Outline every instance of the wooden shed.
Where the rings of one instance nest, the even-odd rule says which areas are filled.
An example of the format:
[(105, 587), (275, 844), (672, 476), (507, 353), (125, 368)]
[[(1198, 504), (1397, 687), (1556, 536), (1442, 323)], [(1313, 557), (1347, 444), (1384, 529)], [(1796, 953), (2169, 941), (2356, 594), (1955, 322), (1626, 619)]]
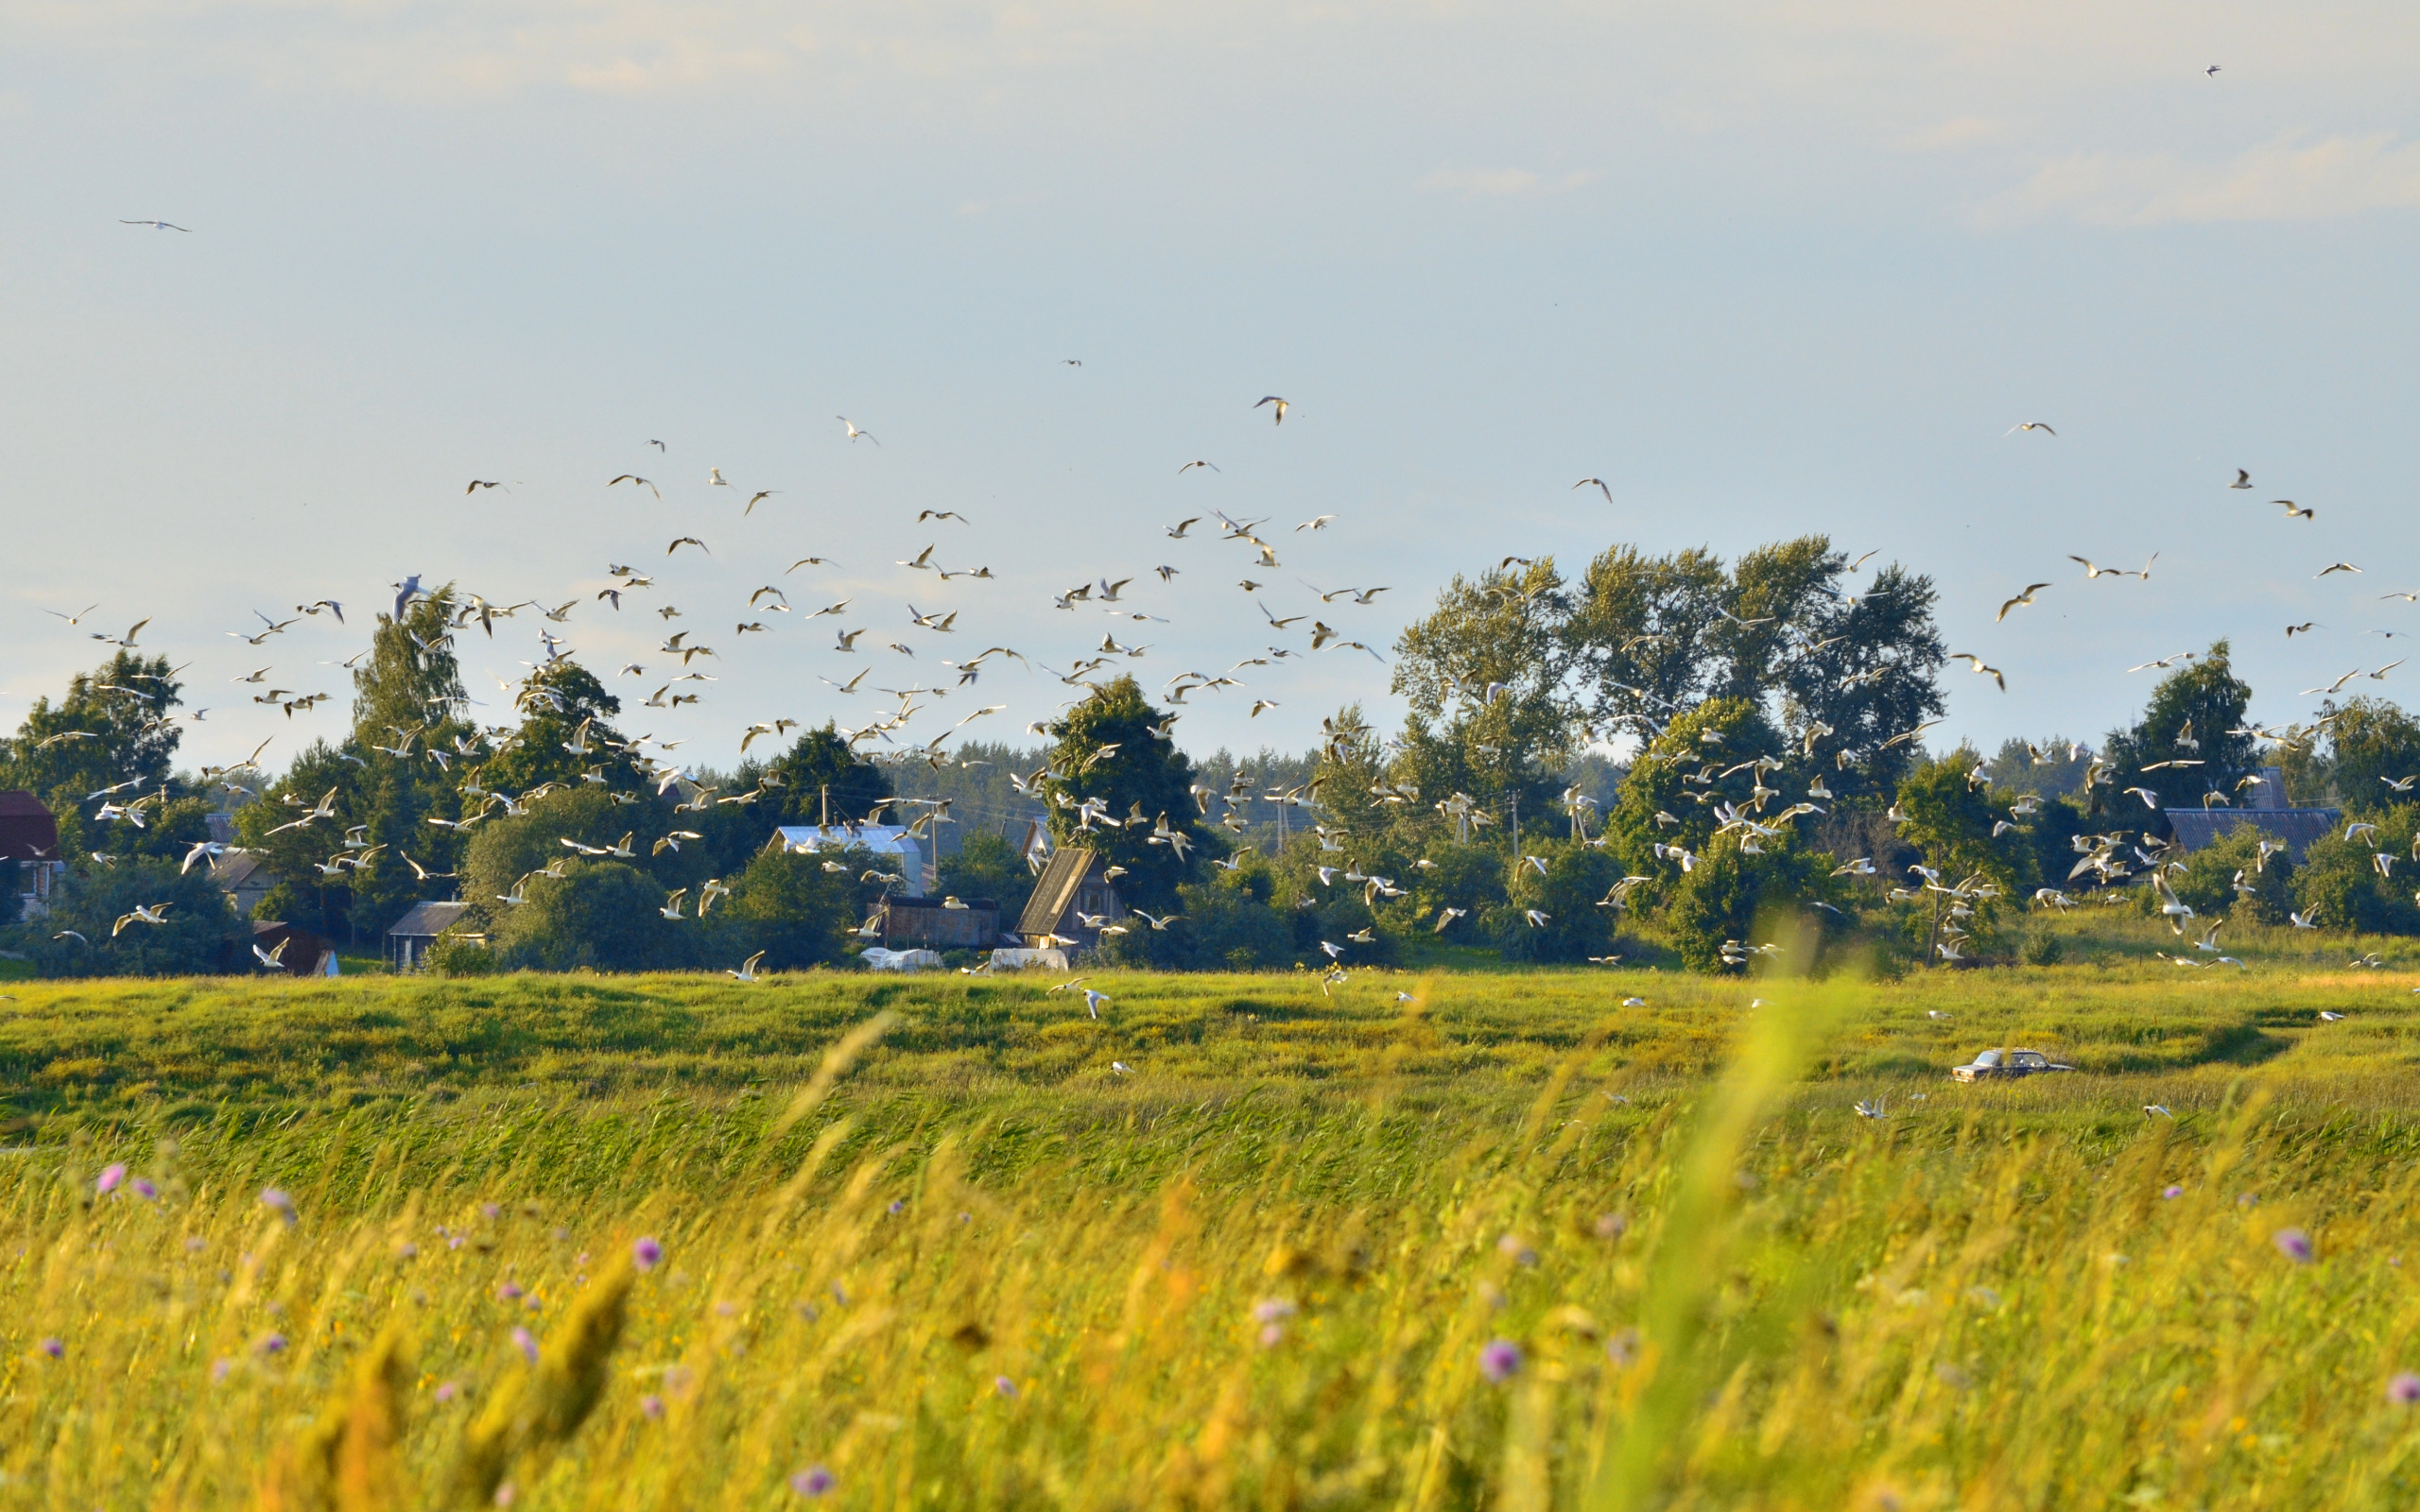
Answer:
[[(942, 951), (963, 949), (988, 951), (1003, 943), (999, 929), (999, 906), (994, 901), (944, 899), (928, 897), (892, 897), (886, 902), (879, 916), (884, 949), (895, 951), (920, 949)], [(948, 906), (949, 902), (961, 902), (958, 908)]]
[[(1115, 923), (1128, 916), (1114, 882), (1104, 874), (1109, 865), (1092, 850), (1070, 846), (1056, 850), (1040, 876), (1017, 928), (1028, 948), (1046, 948), (1072, 940), (1076, 949), (1092, 949), (1099, 944), (1101, 923)], [(1100, 923), (1086, 924), (1086, 918), (1098, 919)]]

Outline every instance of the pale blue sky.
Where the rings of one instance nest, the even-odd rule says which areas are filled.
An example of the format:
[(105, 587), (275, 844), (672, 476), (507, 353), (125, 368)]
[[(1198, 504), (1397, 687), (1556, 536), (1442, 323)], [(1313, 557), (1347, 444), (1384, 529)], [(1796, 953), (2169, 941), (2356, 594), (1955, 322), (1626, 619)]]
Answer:
[[(0, 429), (10, 466), (0, 722), (101, 649), (39, 611), (82, 608), (193, 663), (196, 760), (339, 731), (354, 633), (308, 621), (255, 652), (225, 632), (322, 595), (370, 609), (410, 571), (505, 600), (593, 594), (608, 560), (653, 567), (680, 622), (582, 603), (568, 640), (606, 675), (678, 627), (723, 652), (705, 705), (631, 723), (723, 762), (752, 719), (873, 716), (816, 677), (895, 685), (996, 643), (1062, 667), (1114, 630), (1146, 682), (1225, 668), (1269, 644), (1236, 546), (1161, 531), (1212, 507), (1270, 519), (1284, 565), (1260, 598), (1384, 647), (1456, 570), (1550, 551), (1573, 570), (1612, 541), (1725, 552), (1816, 528), (1936, 576), (1949, 642), (2007, 670), (2007, 695), (1953, 668), (1950, 735), (2097, 734), (2135, 712), (2151, 679), (2125, 667), (2230, 634), (2267, 719), (2308, 713), (2298, 690), (2395, 660), (2420, 609), (2377, 595), (2420, 586), (2410, 520), (2420, 15), (2381, 6), (1476, 5), (270, 3), (0, 3), (0, 321), (9, 335)], [(1370, 658), (1328, 650), (1190, 701), (1184, 744), (1305, 747), (1338, 703), (1359, 696), (1398, 717)], [(1011, 739), (1067, 690), (1009, 667), (918, 718), (928, 735), (982, 703), (1011, 706), (967, 732)], [(1049, 593), (1107, 574), (1166, 626), (1052, 611)], [(340, 696), (309, 719), (261, 715), (227, 679), (267, 663), (279, 685)], [(475, 696), (539, 650), (528, 614), (494, 645), (464, 644)], [(844, 597), (873, 656), (841, 656), (806, 609)], [(942, 583), (891, 565), (927, 544), (995, 580)], [(1391, 585), (1373, 608), (1320, 607), (1297, 580)], [(2160, 551), (2151, 582), (2084, 583), (2067, 552), (2133, 566)], [(705, 471), (781, 492), (746, 519)], [(742, 613), (762, 582), (786, 584), (799, 615)], [(909, 627), (907, 603), (962, 615), (949, 637)], [(666, 505), (602, 483), (633, 469), (662, 482)], [(2056, 586), (1996, 627), (1998, 601), (2040, 578)], [(662, 555), (675, 534), (706, 539), (715, 560)], [(1294, 402), (1282, 430), (1249, 405), (1271, 391)], [(962, 508), (974, 524), (914, 524), (919, 507)], [(120, 216), (177, 220), (191, 236), (118, 226)], [(2273, 497), (2315, 505), (2316, 522), (2285, 524)], [(779, 572), (812, 552), (846, 570)]]

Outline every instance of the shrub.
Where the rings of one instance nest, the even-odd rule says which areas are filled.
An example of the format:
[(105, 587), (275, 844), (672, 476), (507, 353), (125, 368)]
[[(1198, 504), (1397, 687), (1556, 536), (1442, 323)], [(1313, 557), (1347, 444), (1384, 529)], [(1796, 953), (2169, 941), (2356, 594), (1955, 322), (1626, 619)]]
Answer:
[(539, 876), (527, 881), (523, 903), (500, 906), (495, 947), (501, 963), (509, 967), (553, 971), (581, 970), (635, 971), (667, 965), (678, 949), (668, 932), (678, 927), (659, 915), (663, 896), (646, 874), (626, 863), (581, 860), (567, 864), (561, 878)]
[[(2187, 858), (2185, 872), (2171, 876), (2171, 885), (2180, 899), (2203, 916), (2223, 914), (2238, 921), (2283, 924), (2293, 904), (2293, 865), (2284, 853), (2271, 854), (2262, 866), (2257, 848), (2266, 835), (2248, 822)], [(2239, 873), (2249, 891), (2238, 895), (2234, 885)]]
[(421, 957), (422, 968), (431, 974), (442, 977), (471, 977), (495, 974), (502, 969), (497, 954), (487, 943), (449, 930), (430, 945)]
[[(54, 897), (49, 914), (19, 927), (12, 934), (39, 974), (45, 976), (181, 975), (253, 969), (248, 947), (251, 926), (233, 912), (225, 896), (199, 867), (186, 873), (163, 859), (137, 858), (67, 876)], [(117, 931), (117, 920), (141, 905), (164, 908), (164, 924), (131, 922)], [(83, 938), (59, 936), (71, 930)]]
[[(2405, 804), (2372, 815), (2378, 833), (2362, 840), (2348, 840), (2342, 830), (2312, 843), (2291, 883), (2293, 895), (2302, 911), (2325, 928), (2395, 935), (2420, 934), (2420, 909), (2408, 890), (2411, 875), (2420, 865), (2411, 861), (2415, 816), (2420, 816), (2420, 805)], [(2380, 853), (2396, 860), (2407, 869), (2403, 883), (2379, 872), (2374, 856)]]

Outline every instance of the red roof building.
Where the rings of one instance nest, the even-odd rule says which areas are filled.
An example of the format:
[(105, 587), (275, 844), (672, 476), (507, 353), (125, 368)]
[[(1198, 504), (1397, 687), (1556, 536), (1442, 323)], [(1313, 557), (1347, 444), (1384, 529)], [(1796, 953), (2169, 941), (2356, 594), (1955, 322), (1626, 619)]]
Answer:
[(0, 861), (60, 861), (58, 825), (53, 816), (34, 795), (21, 790), (0, 791)]

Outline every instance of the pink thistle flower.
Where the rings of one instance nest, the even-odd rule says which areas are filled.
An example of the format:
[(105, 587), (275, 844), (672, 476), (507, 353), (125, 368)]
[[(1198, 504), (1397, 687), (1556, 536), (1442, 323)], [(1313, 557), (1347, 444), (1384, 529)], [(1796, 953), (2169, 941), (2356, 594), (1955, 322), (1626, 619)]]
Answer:
[(660, 1396), (650, 1394), (642, 1397), (639, 1404), (643, 1417), (650, 1420), (662, 1419), (666, 1410), (665, 1402)]
[(1508, 1339), (1496, 1338), (1482, 1349), (1480, 1355), (1480, 1370), (1489, 1381), (1499, 1383), (1509, 1380), (1523, 1367), (1523, 1355), (1518, 1346)]
[(39, 1348), (43, 1354), (54, 1360), (63, 1359), (64, 1350), (63, 1341), (56, 1337), (47, 1337), (41, 1341)]
[(2386, 1390), (2388, 1400), (2394, 1404), (2405, 1406), (2420, 1405), (2420, 1374), (2400, 1371), (2390, 1379)]
[(2297, 1263), (2309, 1263), (2315, 1255), (2313, 1245), (2308, 1233), (2298, 1228), (2285, 1228), (2273, 1234), (2273, 1244), (2282, 1255)]
[(643, 1236), (633, 1243), (631, 1252), (634, 1263), (642, 1272), (653, 1269), (663, 1260), (664, 1250), (660, 1242), (651, 1236)]
[(144, 1177), (135, 1177), (130, 1184), (130, 1189), (139, 1196), (147, 1200), (155, 1200), (158, 1194), (158, 1189), (152, 1181)]
[(114, 1191), (125, 1179), (128, 1174), (128, 1166), (122, 1162), (109, 1164), (100, 1172), (96, 1183), (96, 1195), (107, 1194)]

